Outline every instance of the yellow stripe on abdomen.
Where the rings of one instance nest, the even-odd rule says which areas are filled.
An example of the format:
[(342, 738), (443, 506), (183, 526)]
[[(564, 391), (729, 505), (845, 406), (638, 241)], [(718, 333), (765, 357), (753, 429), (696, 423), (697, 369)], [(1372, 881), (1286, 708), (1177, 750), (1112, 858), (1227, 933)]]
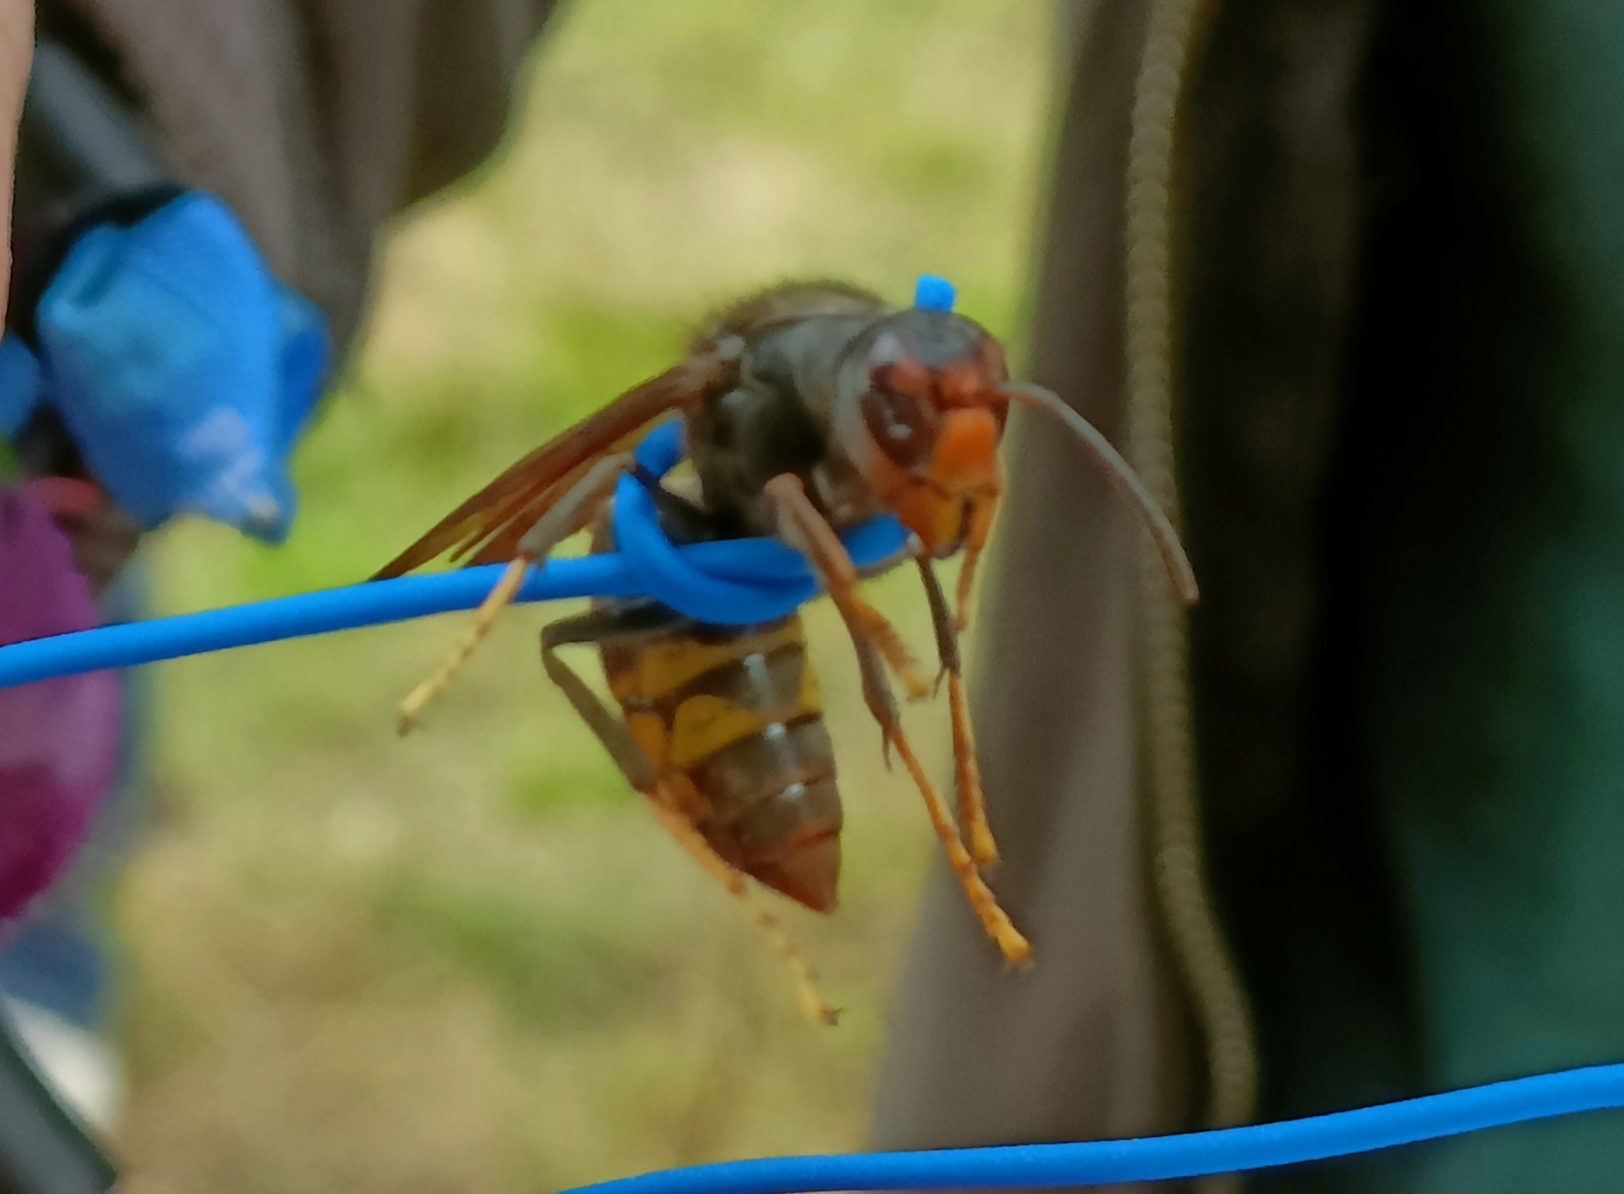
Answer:
[(798, 698), (791, 704), (770, 708), (748, 707), (725, 698), (707, 694), (697, 694), (684, 700), (675, 712), (666, 746), (668, 764), (685, 771), (737, 741), (769, 732), (771, 727), (821, 713), (815, 681), (810, 683), (810, 669), (806, 669)]
[(737, 666), (742, 659), (752, 654), (770, 654), (785, 647), (801, 645), (804, 641), (801, 625), (797, 619), (763, 633), (754, 633), (729, 641), (705, 643), (684, 636), (639, 646), (633, 665), (617, 671), (608, 677), (612, 694), (623, 704), (637, 696), (653, 702), (714, 671)]

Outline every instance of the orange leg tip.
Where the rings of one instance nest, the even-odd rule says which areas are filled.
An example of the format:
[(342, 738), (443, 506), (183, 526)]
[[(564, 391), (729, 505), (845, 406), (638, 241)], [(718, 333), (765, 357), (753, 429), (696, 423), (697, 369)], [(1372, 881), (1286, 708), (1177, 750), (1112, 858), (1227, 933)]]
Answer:
[(1017, 949), (1013, 951), (1006, 948), (1004, 952), (1005, 969), (1014, 973), (1024, 974), (1032, 970), (1035, 965), (1030, 944), (1021, 938)]
[(794, 946), (775, 928), (774, 935), (778, 938), (774, 945), (789, 963), (793, 972), (800, 1004), (809, 1019), (824, 1027), (836, 1027), (842, 1011), (826, 1003), (819, 992), (815, 975), (794, 950)]
[(1001, 953), (1007, 968), (1021, 968), (1030, 964), (1032, 949), (1030, 942), (1018, 931), (1001, 909), (994, 909), (995, 918), (985, 926)]
[(401, 706), (397, 715), (396, 728), (398, 736), (405, 737), (420, 725), (420, 713), (423, 703), (409, 698)]
[(775, 937), (775, 946), (789, 963), (794, 974), (800, 1004), (806, 1015), (814, 1022), (824, 1027), (836, 1027), (842, 1010), (831, 1006), (824, 1001), (819, 992), (815, 975), (796, 952), (792, 943), (775, 926), (771, 935)]
[(422, 713), (438, 690), (436, 686), (426, 683), (413, 691), (400, 705), (397, 717), (397, 731), (400, 736), (405, 736), (420, 725)]
[(978, 823), (973, 826), (968, 847), (979, 870), (987, 871), (996, 867), (999, 861), (999, 852), (994, 838), (986, 825)]

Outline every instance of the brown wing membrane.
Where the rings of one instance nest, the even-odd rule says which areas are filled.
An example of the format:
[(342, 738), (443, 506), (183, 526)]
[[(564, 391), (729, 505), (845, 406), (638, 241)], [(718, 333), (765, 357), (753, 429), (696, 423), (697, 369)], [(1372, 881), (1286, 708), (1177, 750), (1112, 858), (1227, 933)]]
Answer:
[(529, 529), (549, 510), (553, 508), (601, 458), (631, 449), (644, 433), (644, 428), (639, 428), (571, 470), (541, 492), (519, 495), (527, 500), (503, 503), (502, 508), (489, 511), (488, 523), (493, 529), (484, 538), (472, 533), (450, 555), (451, 562), (471, 566), (508, 561), (516, 556), (519, 544)]
[(568, 482), (598, 459), (631, 443), (651, 422), (670, 411), (696, 401), (724, 375), (725, 362), (719, 355), (707, 353), (694, 356), (631, 390), (517, 462), (486, 487), (470, 497), (382, 569), (372, 579), (398, 578), (450, 550), (462, 555), (479, 548), (472, 562), (485, 563), (511, 558), (523, 533), (569, 488)]

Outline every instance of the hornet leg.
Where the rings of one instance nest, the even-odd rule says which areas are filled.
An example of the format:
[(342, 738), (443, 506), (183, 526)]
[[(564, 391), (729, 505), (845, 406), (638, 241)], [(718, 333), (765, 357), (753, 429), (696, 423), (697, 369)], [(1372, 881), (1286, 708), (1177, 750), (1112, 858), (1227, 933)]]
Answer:
[(911, 701), (920, 701), (931, 695), (932, 689), (921, 676), (918, 665), (901, 636), (885, 616), (860, 596), (855, 596), (856, 612), (868, 637), (880, 653), (886, 664), (901, 682)]
[(925, 586), (943, 672), (948, 686), (960, 828), (966, 837), (972, 857), (980, 868), (989, 868), (997, 862), (998, 852), (986, 815), (984, 795), (964, 686), (958, 634), (945, 594), (929, 560), (921, 557), (917, 562)]
[(935, 831), (976, 915), (1009, 964), (1026, 962), (1032, 947), (1011, 922), (981, 876), (945, 804), (921, 766), (901, 726), (896, 704), (856, 606), (856, 568), (832, 527), (813, 506), (797, 476), (784, 473), (767, 483), (766, 492), (776, 516), (780, 538), (805, 556), (843, 616), (858, 656), (866, 703), (880, 725), (887, 744), (896, 748), (923, 798)]
[(961, 636), (969, 626), (972, 591), (979, 564), (994, 521), (1001, 491), (998, 487), (977, 494), (972, 500), (964, 542), (964, 556), (956, 587), (957, 615), (955, 628)]
[(589, 525), (612, 494), (619, 477), (634, 464), (633, 458), (626, 453), (599, 460), (556, 505), (547, 511), (523, 537), (517, 554), (477, 610), (468, 631), (435, 671), (407, 695), (399, 710), (399, 732), (404, 735), (413, 728), (425, 707), (448, 685), (451, 679), (489, 633), (501, 611), (511, 603), (522, 584), (528, 567), (542, 560), (566, 538)]

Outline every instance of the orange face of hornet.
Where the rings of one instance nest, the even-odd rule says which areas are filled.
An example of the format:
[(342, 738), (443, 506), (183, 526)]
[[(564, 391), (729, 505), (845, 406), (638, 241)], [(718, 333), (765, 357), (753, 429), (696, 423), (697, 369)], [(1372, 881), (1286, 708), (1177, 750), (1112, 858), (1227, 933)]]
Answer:
[(954, 313), (916, 310), (903, 311), (880, 324), (857, 352), (848, 372), (848, 392), (856, 397), (837, 406), (837, 435), (856, 467), (875, 492), (936, 559), (953, 555), (962, 543), (973, 506), (999, 495), (1002, 479), (997, 450), (1006, 422), (1008, 399), (999, 389), (1009, 378), (999, 343), (976, 324)]

